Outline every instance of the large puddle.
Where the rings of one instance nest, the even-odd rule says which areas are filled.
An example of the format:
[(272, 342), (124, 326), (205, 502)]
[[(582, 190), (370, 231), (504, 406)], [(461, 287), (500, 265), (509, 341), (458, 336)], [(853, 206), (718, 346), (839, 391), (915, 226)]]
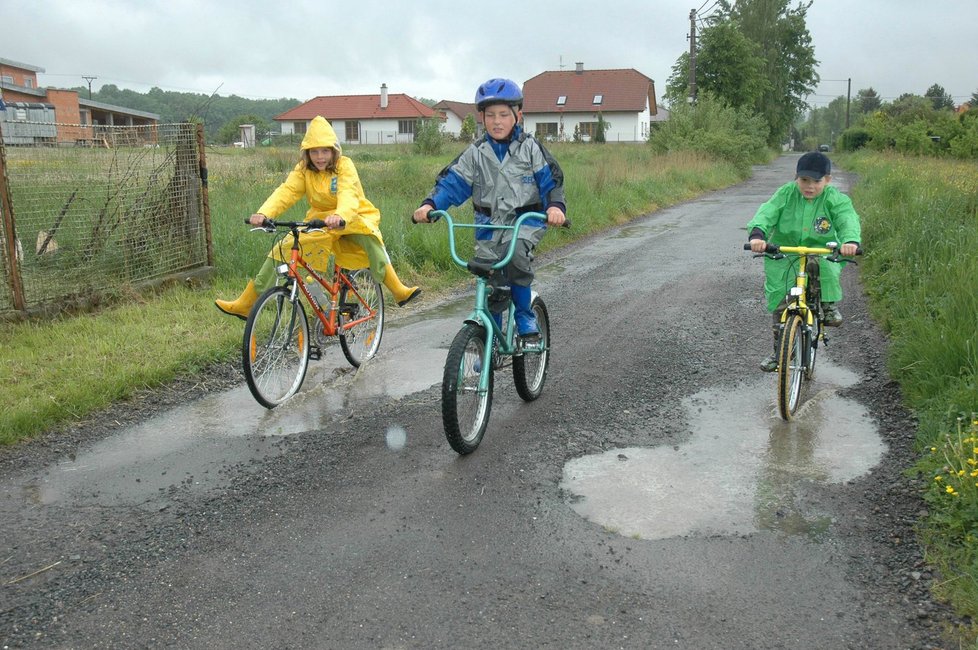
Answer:
[(859, 377), (844, 369), (822, 360), (816, 381), (806, 387), (805, 400), (793, 422), (785, 423), (772, 410), (774, 383), (771, 375), (740, 386), (705, 390), (683, 401), (690, 428), (689, 441), (681, 445), (650, 448), (623, 448), (574, 459), (565, 465), (561, 487), (570, 495), (571, 506), (583, 517), (627, 537), (655, 539), (694, 535), (740, 535), (765, 530), (816, 536), (830, 525), (830, 516), (820, 509), (810, 493), (819, 484), (840, 483), (862, 476), (878, 464), (886, 448), (869, 413), (857, 402), (839, 397), (836, 389), (856, 383)]

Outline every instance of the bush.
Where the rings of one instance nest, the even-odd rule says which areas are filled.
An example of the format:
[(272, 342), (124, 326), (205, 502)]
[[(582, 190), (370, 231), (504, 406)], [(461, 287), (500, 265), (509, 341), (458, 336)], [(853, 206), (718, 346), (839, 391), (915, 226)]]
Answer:
[(749, 173), (751, 163), (765, 160), (769, 130), (763, 117), (752, 113), (745, 109), (735, 109), (704, 91), (694, 105), (681, 104), (673, 108), (669, 120), (650, 132), (649, 143), (657, 153), (679, 151), (699, 151), (734, 164), (741, 173)]
[(851, 128), (843, 132), (840, 140), (841, 144), (841, 148), (845, 151), (853, 151), (866, 147), (870, 139), (870, 134), (865, 128)]
[(447, 137), (442, 133), (440, 121), (434, 120), (426, 120), (420, 122), (415, 132), (414, 147), (416, 152), (423, 155), (436, 155), (440, 153)]

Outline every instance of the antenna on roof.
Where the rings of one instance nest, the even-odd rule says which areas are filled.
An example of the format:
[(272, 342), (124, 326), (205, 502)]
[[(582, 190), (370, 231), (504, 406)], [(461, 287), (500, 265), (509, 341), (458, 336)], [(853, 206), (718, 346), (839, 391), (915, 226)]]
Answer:
[(565, 66), (562, 61), (562, 55), (559, 55), (559, 69), (562, 70), (563, 70)]

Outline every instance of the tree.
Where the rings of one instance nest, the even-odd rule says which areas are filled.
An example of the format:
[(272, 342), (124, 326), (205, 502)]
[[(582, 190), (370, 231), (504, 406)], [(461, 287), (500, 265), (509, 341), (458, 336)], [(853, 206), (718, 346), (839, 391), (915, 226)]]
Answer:
[(477, 130), (477, 123), (474, 114), (471, 113), (467, 114), (462, 123), (460, 131), (459, 139), (464, 142), (469, 142), (474, 141)]
[(754, 106), (757, 112), (764, 116), (770, 127), (769, 145), (777, 145), (786, 137), (791, 126), (807, 106), (805, 98), (813, 92), (819, 79), (811, 36), (806, 24), (806, 14), (813, 1), (801, 2), (796, 8), (788, 9), (789, 0), (719, 0), (718, 11), (712, 23), (732, 22), (747, 39), (757, 44), (763, 64), (763, 74), (767, 84)]
[(926, 91), (924, 96), (931, 100), (935, 110), (954, 109), (955, 105), (953, 99), (945, 90), (941, 85), (934, 84)]
[(870, 113), (877, 110), (881, 107), (882, 102), (877, 92), (871, 87), (858, 91), (856, 101), (857, 110), (863, 114)]
[[(764, 64), (758, 45), (746, 37), (733, 23), (725, 22), (705, 28), (700, 34), (700, 47), (697, 53), (697, 87), (699, 91), (708, 91), (725, 101), (729, 105), (737, 108), (745, 106), (754, 107), (767, 89), (768, 82), (764, 75)], [(672, 75), (667, 82), (666, 96), (672, 101), (685, 101), (688, 91), (689, 54), (685, 53), (673, 68)]]
[[(769, 145), (777, 146), (787, 137), (792, 126), (807, 107), (805, 100), (814, 90), (818, 80), (811, 36), (806, 25), (806, 13), (812, 1), (803, 2), (793, 9), (788, 8), (789, 0), (719, 0), (718, 8), (701, 34), (696, 66), (697, 86), (708, 84), (719, 98), (733, 106), (749, 106), (755, 112), (763, 116), (769, 127)], [(673, 67), (673, 74), (667, 84), (667, 97), (673, 102), (686, 94), (679, 94), (680, 83), (684, 86), (688, 77), (689, 55), (685, 52)]]
[(598, 121), (597, 123), (593, 141), (595, 143), (606, 143), (605, 133), (610, 125), (605, 121), (601, 112), (598, 112)]
[(978, 109), (978, 90), (976, 90), (972, 95), (970, 101), (970, 105), (972, 109)]

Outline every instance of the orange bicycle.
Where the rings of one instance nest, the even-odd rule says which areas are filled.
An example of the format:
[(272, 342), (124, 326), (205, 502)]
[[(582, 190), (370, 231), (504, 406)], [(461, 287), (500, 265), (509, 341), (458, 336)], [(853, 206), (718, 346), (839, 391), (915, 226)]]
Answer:
[[(381, 288), (366, 269), (347, 271), (332, 263), (332, 279), (328, 280), (312, 269), (300, 255), (299, 233), (325, 229), (325, 221), (316, 219), (304, 222), (266, 220), (261, 226), (252, 230), (274, 233), (286, 229), (293, 235), (290, 260), (275, 268), (282, 281), (263, 293), (252, 308), (245, 325), (242, 348), (243, 369), (250, 391), (259, 403), (270, 409), (284, 402), (298, 392), (304, 380), (310, 360), (319, 360), (329, 337), (338, 337), (344, 355), (351, 365), (358, 367), (376, 354), (382, 338), (384, 322), (384, 302)], [(315, 315), (315, 329), (312, 336), (301, 296)]]

